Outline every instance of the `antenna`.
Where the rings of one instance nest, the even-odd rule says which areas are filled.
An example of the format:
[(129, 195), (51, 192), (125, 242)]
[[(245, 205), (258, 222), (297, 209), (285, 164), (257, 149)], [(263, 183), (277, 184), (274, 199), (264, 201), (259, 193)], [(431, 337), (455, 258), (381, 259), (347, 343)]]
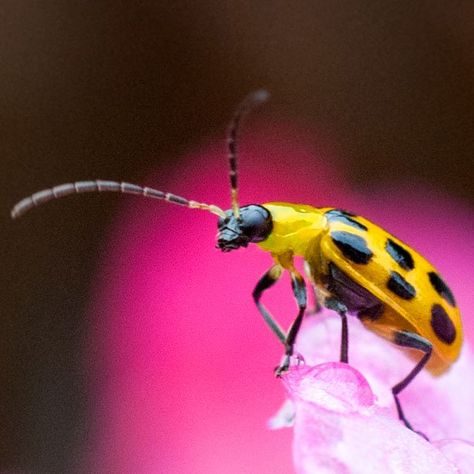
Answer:
[(151, 188), (125, 182), (121, 182), (102, 180), (90, 180), (63, 184), (37, 192), (19, 201), (13, 208), (10, 215), (14, 219), (20, 217), (33, 208), (52, 200), (70, 195), (91, 192), (113, 192), (133, 194), (145, 197), (163, 200), (175, 204), (195, 209), (199, 209), (207, 211), (219, 216), (225, 218), (225, 212), (217, 206), (201, 203), (178, 196), (171, 193), (167, 193)]
[[(33, 208), (49, 201), (70, 195), (91, 192), (113, 192), (133, 194), (165, 201), (190, 208), (208, 211), (222, 218), (226, 218), (225, 212), (217, 206), (186, 199), (171, 193), (167, 193), (151, 188), (129, 183), (97, 179), (63, 184), (37, 192), (23, 199), (16, 204), (10, 212), (13, 219), (20, 217)], [(241, 120), (249, 110), (269, 99), (269, 94), (266, 90), (262, 89), (249, 94), (239, 106), (236, 111), (230, 124), (228, 135), (229, 159), (232, 210), (236, 219), (240, 220), (238, 197), (237, 147), (237, 136)]]
[(267, 90), (261, 89), (248, 95), (238, 107), (229, 126), (228, 138), (229, 156), (229, 172), (231, 188), (231, 201), (233, 213), (236, 219), (240, 220), (240, 215), (238, 199), (238, 182), (237, 159), (237, 136), (241, 120), (248, 111), (266, 101), (270, 95)]

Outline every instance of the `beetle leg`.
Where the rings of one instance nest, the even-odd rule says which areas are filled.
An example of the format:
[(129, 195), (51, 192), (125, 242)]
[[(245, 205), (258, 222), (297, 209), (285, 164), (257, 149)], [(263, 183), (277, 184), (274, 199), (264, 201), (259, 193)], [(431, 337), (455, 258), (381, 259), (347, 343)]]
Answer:
[(276, 368), (275, 373), (277, 377), (288, 370), (290, 363), (290, 359), (293, 354), (295, 341), (303, 319), (307, 303), (307, 297), (305, 281), (299, 272), (293, 271), (291, 273), (293, 291), (299, 310), (297, 315), (290, 327), (285, 342), (285, 357), (282, 364)]
[[(398, 396), (401, 391), (406, 388), (419, 372), (421, 371), (428, 361), (432, 353), (432, 344), (426, 339), (412, 332), (406, 331), (396, 331), (394, 334), (393, 342), (400, 346), (416, 349), (422, 351), (424, 355), (408, 375), (400, 382), (391, 388), (395, 401), (399, 418), (409, 429), (416, 432), (406, 418), (403, 412)], [(419, 434), (428, 439), (423, 433), (417, 432)]]
[(285, 345), (287, 337), (285, 333), (266, 308), (260, 301), (263, 292), (275, 284), (282, 274), (282, 267), (278, 264), (273, 266), (261, 277), (252, 293), (253, 298), (258, 309), (267, 324), (273, 332), (284, 345)]
[(325, 299), (324, 304), (326, 308), (336, 311), (341, 317), (341, 335), (340, 358), (340, 362), (348, 363), (348, 332), (347, 311), (347, 307), (337, 299), (333, 297), (329, 297)]
[(278, 377), (283, 373), (288, 370), (290, 363), (290, 359), (293, 353), (294, 345), (305, 312), (307, 301), (306, 286), (303, 277), (295, 270), (291, 271), (292, 285), (293, 292), (299, 309), (297, 316), (291, 325), (287, 335), (281, 328), (271, 315), (264, 305), (260, 301), (262, 293), (278, 281), (282, 272), (282, 266), (277, 264), (270, 268), (258, 282), (253, 292), (253, 297), (256, 304), (265, 321), (278, 338), (285, 346), (285, 357), (282, 364), (278, 366), (275, 372)]

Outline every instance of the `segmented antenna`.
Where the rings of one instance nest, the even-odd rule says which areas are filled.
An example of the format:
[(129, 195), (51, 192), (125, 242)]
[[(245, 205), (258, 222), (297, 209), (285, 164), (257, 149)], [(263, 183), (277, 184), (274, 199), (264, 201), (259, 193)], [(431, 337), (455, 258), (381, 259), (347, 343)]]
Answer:
[(240, 219), (240, 215), (238, 199), (238, 183), (237, 160), (237, 136), (240, 122), (244, 115), (252, 108), (266, 101), (269, 97), (268, 91), (262, 89), (254, 92), (248, 95), (236, 110), (230, 125), (228, 135), (229, 158), (231, 193), (231, 201), (233, 213), (236, 219)]
[(11, 212), (11, 217), (14, 219), (20, 217), (31, 209), (49, 201), (69, 195), (90, 192), (114, 192), (134, 194), (146, 197), (168, 201), (168, 202), (190, 208), (206, 210), (214, 214), (225, 218), (225, 212), (217, 206), (201, 203), (178, 196), (171, 193), (165, 193), (158, 190), (129, 183), (104, 180), (91, 180), (89, 181), (81, 181), (59, 185), (54, 187), (37, 192), (23, 199), (14, 206)]

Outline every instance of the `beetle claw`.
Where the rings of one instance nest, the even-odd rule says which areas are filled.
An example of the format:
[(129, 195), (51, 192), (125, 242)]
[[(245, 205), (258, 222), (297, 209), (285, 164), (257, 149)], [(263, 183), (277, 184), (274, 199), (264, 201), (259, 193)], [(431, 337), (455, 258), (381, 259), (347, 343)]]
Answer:
[(280, 378), (284, 373), (288, 372), (290, 365), (290, 357), (289, 355), (285, 355), (283, 360), (281, 364), (275, 368), (274, 372), (276, 377)]

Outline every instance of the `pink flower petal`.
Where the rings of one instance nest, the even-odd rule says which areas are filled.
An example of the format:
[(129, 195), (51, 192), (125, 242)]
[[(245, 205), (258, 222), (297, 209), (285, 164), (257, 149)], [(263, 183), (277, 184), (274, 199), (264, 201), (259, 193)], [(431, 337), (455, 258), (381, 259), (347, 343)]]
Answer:
[[(472, 376), (474, 364), (474, 355), (467, 341), (460, 358), (447, 373), (440, 377), (431, 376), (427, 371), (422, 371), (400, 396), (405, 413), (415, 428), (423, 432), (431, 439), (460, 438), (474, 441), (474, 411), (468, 409), (474, 399), (474, 380)], [(403, 350), (365, 329), (357, 319), (350, 317), (349, 322), (349, 358), (351, 365), (361, 371), (370, 383), (376, 397), (378, 406), (390, 409), (393, 417), (397, 417), (391, 391), (391, 387), (403, 379), (414, 366), (414, 361), (408, 358)], [(311, 366), (338, 359), (340, 340), (340, 321), (338, 316), (327, 310), (305, 320), (297, 342), (297, 351), (304, 355), (307, 364)]]
[(462, 474), (471, 474), (474, 470), (474, 443), (469, 442), (457, 439), (450, 439), (437, 442), (432, 444), (438, 447), (443, 454), (456, 465)]
[(298, 474), (346, 474), (413, 473), (439, 474), (458, 473), (457, 468), (434, 446), (417, 434), (407, 429), (399, 422), (388, 415), (386, 411), (374, 405), (374, 397), (368, 383), (360, 373), (347, 364), (335, 363), (327, 363), (312, 367), (294, 367), (284, 378), (284, 382), (295, 405), (294, 448), (294, 462)]

